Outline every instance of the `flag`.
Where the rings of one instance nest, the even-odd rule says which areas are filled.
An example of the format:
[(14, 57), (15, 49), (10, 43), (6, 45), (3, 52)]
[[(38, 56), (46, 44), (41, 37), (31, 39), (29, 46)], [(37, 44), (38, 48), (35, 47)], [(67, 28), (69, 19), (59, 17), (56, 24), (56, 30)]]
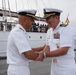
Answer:
[(68, 25), (70, 22), (67, 16), (65, 23)]
[(68, 18), (69, 14), (68, 15), (65, 21), (65, 23), (67, 26), (70, 22)]

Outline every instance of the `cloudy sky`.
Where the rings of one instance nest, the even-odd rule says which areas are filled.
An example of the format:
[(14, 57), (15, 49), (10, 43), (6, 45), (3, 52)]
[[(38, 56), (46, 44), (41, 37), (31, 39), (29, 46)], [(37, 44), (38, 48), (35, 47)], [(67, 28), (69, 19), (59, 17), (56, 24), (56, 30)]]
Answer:
[[(67, 17), (68, 16), (70, 22), (70, 26), (75, 34), (76, 34), (76, 0), (9, 0), (10, 5), (9, 5), (11, 10), (14, 11), (24, 10), (25, 8), (25, 10), (28, 9), (36, 9), (37, 11), (37, 15), (39, 16), (43, 16), (43, 8), (55, 8), (60, 9), (64, 12), (61, 14), (61, 21), (65, 22), (65, 21)], [(8, 0), (3, 0), (6, 1), (6, 7), (8, 10)], [(0, 4), (0, 8), (2, 8), (2, 4)], [(0, 3), (2, 3), (2, 0), (0, 0)], [(67, 15), (69, 14), (69, 16)]]

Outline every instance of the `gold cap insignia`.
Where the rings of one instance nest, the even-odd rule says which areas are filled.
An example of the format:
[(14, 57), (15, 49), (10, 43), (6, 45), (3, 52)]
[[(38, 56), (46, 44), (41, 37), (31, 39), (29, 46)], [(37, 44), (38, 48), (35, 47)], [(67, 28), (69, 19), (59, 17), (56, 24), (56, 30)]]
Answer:
[(24, 31), (21, 27), (20, 30)]
[(44, 15), (44, 18), (47, 18), (51, 16), (55, 15), (55, 13), (52, 13), (48, 14), (48, 13)]

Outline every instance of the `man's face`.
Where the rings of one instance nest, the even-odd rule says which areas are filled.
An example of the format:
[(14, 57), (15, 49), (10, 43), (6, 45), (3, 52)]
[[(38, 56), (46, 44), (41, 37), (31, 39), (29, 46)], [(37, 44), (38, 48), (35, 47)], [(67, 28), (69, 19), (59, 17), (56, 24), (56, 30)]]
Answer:
[(50, 27), (54, 24), (55, 20), (55, 16), (51, 16), (47, 18), (46, 19), (47, 24), (48, 22), (49, 27)]
[(32, 27), (30, 26), (34, 24), (34, 19), (30, 17), (27, 17), (26, 20), (27, 29), (30, 29)]

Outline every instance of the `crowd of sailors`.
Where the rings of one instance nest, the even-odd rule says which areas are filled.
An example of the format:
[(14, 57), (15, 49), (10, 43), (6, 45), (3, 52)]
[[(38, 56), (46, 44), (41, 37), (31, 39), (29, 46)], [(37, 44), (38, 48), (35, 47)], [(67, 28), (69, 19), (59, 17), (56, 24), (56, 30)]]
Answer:
[[(36, 24), (32, 25), (30, 29), (26, 31), (29, 32), (39, 32), (46, 33), (48, 29), (48, 25), (44, 24), (34, 23)], [(11, 23), (9, 23), (6, 25), (5, 25), (2, 23), (0, 23), (0, 31), (5, 31), (3, 30), (8, 31), (10, 31), (15, 25)]]
[(48, 29), (48, 25), (44, 24), (34, 23), (36, 24), (32, 25), (30, 30), (27, 31), (29, 32), (39, 32), (46, 33)]

